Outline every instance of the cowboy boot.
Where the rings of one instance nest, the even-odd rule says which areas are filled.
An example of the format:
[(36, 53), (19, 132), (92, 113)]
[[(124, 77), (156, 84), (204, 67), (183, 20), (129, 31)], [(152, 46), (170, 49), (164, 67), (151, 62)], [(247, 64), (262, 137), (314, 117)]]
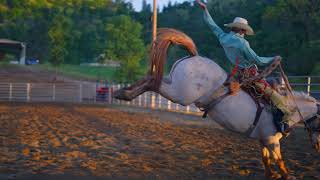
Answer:
[(290, 121), (292, 117), (295, 113), (295, 110), (292, 110), (287, 106), (285, 97), (281, 96), (280, 94), (273, 90), (272, 95), (271, 93), (270, 99), (275, 106), (281, 111), (282, 111), (284, 115), (282, 119), (280, 128), (282, 133), (286, 136), (288, 136), (291, 129), (290, 126)]

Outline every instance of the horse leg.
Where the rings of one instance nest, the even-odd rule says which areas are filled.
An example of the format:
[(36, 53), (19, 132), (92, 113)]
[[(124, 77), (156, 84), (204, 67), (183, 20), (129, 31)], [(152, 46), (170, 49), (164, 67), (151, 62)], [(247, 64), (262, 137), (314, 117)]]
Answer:
[(277, 163), (279, 167), (280, 171), (280, 172), (282, 176), (285, 180), (294, 180), (297, 179), (293, 176), (290, 176), (289, 173), (288, 169), (286, 167), (283, 159), (282, 158), (280, 146), (280, 142), (279, 141), (272, 143), (267, 146), (270, 152)]
[(117, 99), (123, 100), (130, 101), (143, 93), (147, 91), (154, 91), (160, 94), (164, 97), (170, 100), (175, 103), (179, 102), (181, 100), (178, 92), (171, 82), (162, 81), (160, 88), (156, 91), (152, 88), (153, 78), (154, 77), (148, 76), (136, 82), (132, 85), (128, 87), (125, 87), (114, 92), (113, 97)]
[(184, 98), (181, 97), (180, 93), (176, 88), (172, 82), (173, 81), (163, 79), (160, 87), (158, 93), (160, 94), (167, 99), (168, 99), (174, 103), (178, 103), (183, 105), (187, 105), (189, 104), (185, 104), (183, 101)]
[(148, 76), (138, 81), (132, 85), (128, 87), (123, 88), (118, 90), (113, 93), (113, 97), (117, 99), (123, 100), (130, 101), (140, 95), (147, 91), (151, 90), (152, 80), (154, 79), (150, 76)]
[(265, 169), (265, 177), (268, 179), (277, 179), (281, 178), (281, 175), (276, 173), (273, 169), (271, 165), (271, 160), (270, 153), (267, 147), (262, 144), (264, 143), (261, 143), (261, 147), (262, 149), (261, 151), (262, 155), (262, 159)]
[(283, 159), (282, 158), (280, 146), (280, 143), (276, 145), (274, 149), (274, 155), (272, 156), (276, 157), (275, 159), (277, 162), (282, 175), (285, 178), (283, 179), (289, 180), (293, 180), (297, 179), (293, 176), (289, 175), (289, 172), (285, 165), (285, 163)]

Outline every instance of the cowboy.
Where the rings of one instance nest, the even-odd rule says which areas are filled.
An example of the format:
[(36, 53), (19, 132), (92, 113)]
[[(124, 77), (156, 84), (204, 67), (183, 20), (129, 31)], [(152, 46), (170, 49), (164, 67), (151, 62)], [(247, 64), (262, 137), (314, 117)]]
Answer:
[[(236, 17), (233, 22), (225, 25), (227, 27), (231, 29), (230, 33), (225, 33), (214, 21), (208, 11), (206, 5), (199, 0), (195, 0), (204, 11), (204, 18), (206, 22), (210, 28), (217, 37), (220, 43), (224, 49), (226, 55), (230, 62), (240, 69), (240, 73), (241, 72), (251, 69), (257, 65), (264, 66), (271, 64), (275, 60), (279, 60), (282, 58), (280, 56), (270, 57), (261, 57), (256, 54), (250, 47), (248, 41), (244, 39), (245, 35), (254, 35), (253, 29), (248, 25), (248, 21), (245, 19), (240, 17)], [(290, 128), (289, 123), (292, 116), (294, 115), (295, 111), (288, 108), (286, 103), (286, 99), (275, 90), (263, 80), (253, 82), (253, 86), (265, 96), (263, 97), (270, 99), (273, 104), (284, 114), (280, 127), (281, 132), (286, 135), (288, 134)]]

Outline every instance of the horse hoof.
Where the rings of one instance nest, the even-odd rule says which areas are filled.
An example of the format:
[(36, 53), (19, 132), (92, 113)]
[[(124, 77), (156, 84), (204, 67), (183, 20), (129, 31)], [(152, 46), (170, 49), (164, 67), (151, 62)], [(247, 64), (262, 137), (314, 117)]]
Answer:
[(130, 97), (128, 91), (129, 90), (127, 90), (123, 88), (124, 89), (120, 89), (114, 92), (113, 95), (114, 98), (121, 100), (129, 101), (133, 99), (131, 98)]
[(271, 174), (266, 175), (266, 179), (271, 180), (277, 180), (282, 179), (282, 178), (281, 174), (274, 172)]
[(288, 180), (297, 180), (297, 178), (293, 176), (290, 176), (290, 175), (285, 179)]
[(278, 180), (282, 178), (281, 174), (277, 173), (274, 173), (272, 174), (270, 179), (274, 180)]

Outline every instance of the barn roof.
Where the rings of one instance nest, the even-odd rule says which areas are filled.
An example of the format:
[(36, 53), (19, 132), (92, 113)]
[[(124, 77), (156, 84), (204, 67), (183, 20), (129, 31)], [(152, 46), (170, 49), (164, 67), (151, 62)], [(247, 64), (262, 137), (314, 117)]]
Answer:
[(20, 53), (23, 48), (24, 43), (23, 42), (13, 41), (15, 40), (4, 39), (0, 39), (0, 51), (15, 53)]

